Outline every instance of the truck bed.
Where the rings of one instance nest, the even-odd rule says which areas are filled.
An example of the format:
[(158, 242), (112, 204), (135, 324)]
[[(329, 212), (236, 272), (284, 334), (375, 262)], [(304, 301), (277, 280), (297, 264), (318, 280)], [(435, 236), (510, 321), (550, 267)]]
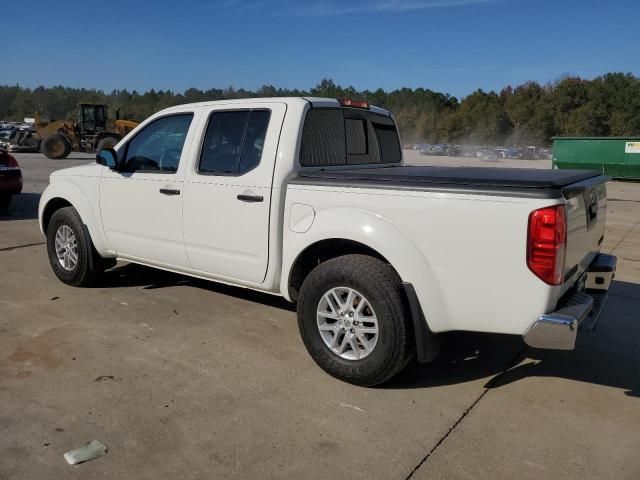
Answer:
[(368, 168), (337, 168), (301, 171), (290, 180), (290, 184), (325, 185), (349, 187), (397, 189), (441, 191), (459, 191), (463, 193), (473, 193), (493, 195), (515, 196), (533, 198), (561, 198), (563, 188), (575, 183), (599, 176), (599, 172), (586, 170), (557, 170), (535, 169), (470, 167), (414, 166), (396, 166)]

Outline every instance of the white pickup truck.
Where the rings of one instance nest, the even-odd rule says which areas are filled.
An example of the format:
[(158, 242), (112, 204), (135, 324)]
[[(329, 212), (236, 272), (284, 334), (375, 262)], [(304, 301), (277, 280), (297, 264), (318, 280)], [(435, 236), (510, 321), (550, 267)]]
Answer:
[(390, 112), (358, 101), (315, 98), (255, 98), (175, 106), (151, 116), (111, 149), (99, 151), (96, 163), (54, 172), (39, 204), (39, 218), (52, 269), (61, 281), (78, 287), (92, 283), (118, 259), (279, 295), (297, 304), (299, 330), (307, 350), (320, 367), (342, 380), (361, 385), (375, 385), (390, 379), (413, 357), (424, 363), (438, 354), (438, 333), (459, 330), (521, 335), (534, 348), (573, 349), (578, 328), (597, 319), (616, 267), (616, 258), (599, 253), (605, 229), (607, 177), (588, 171), (404, 166), (398, 131)]

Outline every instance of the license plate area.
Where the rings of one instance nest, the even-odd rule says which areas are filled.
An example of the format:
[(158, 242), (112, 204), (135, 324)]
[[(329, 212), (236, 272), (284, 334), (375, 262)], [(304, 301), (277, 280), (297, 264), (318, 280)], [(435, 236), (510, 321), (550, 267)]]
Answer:
[(585, 288), (591, 290), (608, 290), (613, 279), (615, 275), (615, 272), (587, 272), (586, 277), (585, 284)]
[(604, 291), (608, 290), (615, 275), (617, 260), (615, 256), (604, 254), (599, 254), (590, 265), (584, 275), (584, 288), (588, 290), (599, 290)]

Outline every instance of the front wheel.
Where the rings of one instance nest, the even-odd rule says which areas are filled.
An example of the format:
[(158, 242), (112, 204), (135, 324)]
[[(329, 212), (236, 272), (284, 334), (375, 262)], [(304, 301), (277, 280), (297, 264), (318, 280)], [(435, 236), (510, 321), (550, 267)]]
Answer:
[(41, 143), (41, 151), (48, 159), (62, 159), (67, 157), (72, 152), (72, 146), (69, 140), (64, 136), (60, 134), (54, 134), (44, 138)]
[(90, 258), (94, 253), (91, 241), (83, 226), (82, 220), (76, 210), (72, 207), (66, 207), (58, 210), (53, 214), (47, 228), (47, 248), (49, 260), (52, 268), (58, 279), (67, 284), (74, 286), (88, 286), (96, 280), (100, 272), (95, 266), (96, 258)]
[(398, 276), (392, 268), (378, 259), (363, 255), (345, 255), (322, 263), (311, 272), (302, 285), (298, 301), (298, 324), (303, 341), (311, 356), (323, 370), (335, 377), (356, 385), (373, 386), (387, 381), (401, 370), (409, 361), (413, 352), (411, 348), (409, 318)]

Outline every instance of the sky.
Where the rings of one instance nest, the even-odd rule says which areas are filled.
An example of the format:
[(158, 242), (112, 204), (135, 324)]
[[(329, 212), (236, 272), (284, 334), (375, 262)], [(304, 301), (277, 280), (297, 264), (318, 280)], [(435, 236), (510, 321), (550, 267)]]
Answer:
[(191, 87), (203, 89), (233, 87), (255, 89), (267, 83), (279, 87), (310, 89), (327, 76), (338, 84), (363, 89), (427, 88), (461, 98), (478, 89), (498, 91), (507, 85), (517, 85), (532, 79), (544, 84), (568, 74), (591, 78), (613, 70), (640, 75), (640, 0), (628, 0), (328, 0), (113, 0), (104, 2), (29, 0), (26, 5), (11, 11), (10, 22), (5, 12), (1, 30), (0, 83), (28, 87), (60, 85), (101, 89), (169, 90), (180, 92)]

